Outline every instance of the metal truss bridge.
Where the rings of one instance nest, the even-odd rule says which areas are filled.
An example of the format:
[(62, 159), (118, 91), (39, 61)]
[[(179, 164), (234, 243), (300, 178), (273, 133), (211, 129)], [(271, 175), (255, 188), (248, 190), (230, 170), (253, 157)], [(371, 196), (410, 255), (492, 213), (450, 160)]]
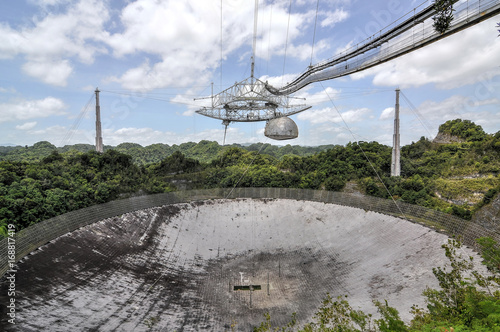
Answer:
[(415, 9), (404, 16), (387, 28), (370, 37), (363, 42), (352, 47), (346, 51), (330, 59), (311, 66), (293, 81), (280, 88), (276, 88), (269, 85), (265, 87), (274, 95), (289, 95), (312, 83), (336, 78), (352, 74), (370, 68), (408, 53), (442, 39), (481, 22), (500, 13), (500, 0), (459, 0), (454, 5), (454, 18), (448, 31), (442, 34), (434, 30), (432, 17), (436, 15), (434, 3), (417, 13)]

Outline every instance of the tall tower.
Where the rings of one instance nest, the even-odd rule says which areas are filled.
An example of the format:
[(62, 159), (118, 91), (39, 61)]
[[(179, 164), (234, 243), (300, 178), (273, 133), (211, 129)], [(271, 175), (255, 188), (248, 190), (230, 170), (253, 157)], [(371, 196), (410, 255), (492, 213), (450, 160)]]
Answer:
[(399, 87), (396, 91), (395, 117), (394, 122), (393, 148), (392, 151), (391, 172), (391, 176), (400, 176), (400, 134), (399, 130), (400, 126), (399, 115), (399, 96), (400, 90)]
[(101, 128), (100, 112), (99, 97), (99, 92), (100, 92), (97, 87), (95, 91), (96, 97), (96, 151), (102, 153), (103, 151), (102, 133)]

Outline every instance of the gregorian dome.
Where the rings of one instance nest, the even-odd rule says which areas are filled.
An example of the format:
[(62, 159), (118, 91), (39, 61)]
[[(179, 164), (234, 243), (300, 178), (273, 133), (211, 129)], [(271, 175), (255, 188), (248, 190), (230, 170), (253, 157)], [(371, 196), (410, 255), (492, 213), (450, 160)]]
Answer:
[(266, 137), (277, 140), (282, 140), (293, 139), (298, 137), (298, 128), (296, 124), (293, 120), (288, 117), (284, 116), (284, 117), (275, 118), (270, 120), (266, 124), (265, 131), (264, 133)]

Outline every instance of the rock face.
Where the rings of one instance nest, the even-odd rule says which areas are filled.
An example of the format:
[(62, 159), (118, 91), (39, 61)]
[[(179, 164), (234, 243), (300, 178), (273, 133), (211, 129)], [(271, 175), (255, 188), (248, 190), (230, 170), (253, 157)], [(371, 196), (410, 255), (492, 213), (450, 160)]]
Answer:
[(464, 140), (456, 136), (453, 136), (449, 134), (439, 132), (435, 138), (433, 139), (433, 143), (445, 144), (456, 143), (460, 143), (465, 142)]
[(479, 224), (487, 229), (492, 231), (499, 232), (500, 230), (500, 195), (497, 195), (495, 199), (489, 204), (480, 209), (479, 211), (474, 214), (473, 221), (478, 224)]

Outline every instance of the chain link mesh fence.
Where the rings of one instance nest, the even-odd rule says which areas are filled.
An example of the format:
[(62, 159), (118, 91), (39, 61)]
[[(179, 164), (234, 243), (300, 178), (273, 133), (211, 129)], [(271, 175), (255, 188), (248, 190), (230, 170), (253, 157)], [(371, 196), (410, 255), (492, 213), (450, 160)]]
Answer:
[[(300, 200), (321, 202), (363, 209), (407, 219), (412, 222), (417, 222), (433, 229), (451, 236), (462, 236), (464, 244), (474, 247), (476, 238), (488, 236), (498, 241), (500, 236), (476, 223), (424, 207), (391, 200), (356, 194), (318, 190), (287, 188), (243, 188), (229, 189), (218, 188), (210, 189), (182, 191), (126, 198), (70, 212), (38, 223), (20, 231), (15, 234), (15, 240), (16, 262), (41, 246), (67, 233), (104, 219), (143, 209), (172, 204), (214, 199), (228, 199), (245, 198), (260, 199), (267, 198)], [(0, 277), (8, 270), (8, 238), (0, 240)]]

